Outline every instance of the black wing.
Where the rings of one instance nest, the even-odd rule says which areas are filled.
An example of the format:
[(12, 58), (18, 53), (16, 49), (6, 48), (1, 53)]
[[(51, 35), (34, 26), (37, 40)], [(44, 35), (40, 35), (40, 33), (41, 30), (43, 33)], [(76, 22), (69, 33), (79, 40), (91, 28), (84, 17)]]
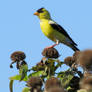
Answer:
[(77, 47), (77, 45), (71, 38), (68, 34), (64, 29), (63, 27), (62, 27), (58, 24), (54, 23), (50, 23), (51, 26), (59, 32), (66, 36), (68, 38), (72, 41), (73, 45), (76, 45)]

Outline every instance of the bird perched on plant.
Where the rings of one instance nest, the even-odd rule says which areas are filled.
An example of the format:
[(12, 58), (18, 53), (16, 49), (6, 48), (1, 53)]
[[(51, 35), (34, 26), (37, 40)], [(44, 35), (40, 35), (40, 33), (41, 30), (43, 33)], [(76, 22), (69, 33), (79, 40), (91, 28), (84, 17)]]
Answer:
[(51, 48), (59, 44), (60, 43), (62, 43), (68, 46), (74, 50), (74, 51), (79, 50), (76, 46), (78, 45), (71, 39), (71, 38), (68, 34), (64, 29), (63, 27), (62, 27), (54, 21), (52, 20), (49, 12), (44, 8), (41, 8), (37, 10), (34, 14), (34, 15), (38, 16), (38, 17), (40, 20), (40, 25), (41, 29), (45, 36), (46, 36), (53, 41), (55, 42), (57, 42), (53, 45), (46, 48)]

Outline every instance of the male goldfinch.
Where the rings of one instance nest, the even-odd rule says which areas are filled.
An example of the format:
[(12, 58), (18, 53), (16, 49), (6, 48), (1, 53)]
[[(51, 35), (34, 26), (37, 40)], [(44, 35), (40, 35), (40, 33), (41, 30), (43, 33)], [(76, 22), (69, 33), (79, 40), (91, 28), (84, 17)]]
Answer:
[(63, 27), (62, 27), (54, 21), (52, 20), (49, 12), (44, 8), (41, 8), (37, 10), (37, 11), (33, 14), (39, 17), (38, 18), (40, 19), (40, 25), (41, 29), (45, 36), (46, 36), (53, 41), (57, 43), (51, 46), (47, 48), (49, 48), (53, 47), (59, 44), (60, 43), (62, 43), (68, 46), (74, 50), (74, 51), (79, 50), (76, 46), (78, 45), (71, 39), (71, 38), (64, 29)]

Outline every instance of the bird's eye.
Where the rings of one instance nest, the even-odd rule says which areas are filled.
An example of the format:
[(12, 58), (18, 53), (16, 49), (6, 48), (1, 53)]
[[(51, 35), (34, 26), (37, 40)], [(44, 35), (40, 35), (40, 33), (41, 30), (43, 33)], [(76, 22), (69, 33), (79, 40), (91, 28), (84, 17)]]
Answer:
[(41, 8), (36, 11), (39, 13), (43, 13), (43, 11), (44, 13), (43, 8)]
[(45, 11), (40, 10), (36, 12), (40, 13), (43, 13)]

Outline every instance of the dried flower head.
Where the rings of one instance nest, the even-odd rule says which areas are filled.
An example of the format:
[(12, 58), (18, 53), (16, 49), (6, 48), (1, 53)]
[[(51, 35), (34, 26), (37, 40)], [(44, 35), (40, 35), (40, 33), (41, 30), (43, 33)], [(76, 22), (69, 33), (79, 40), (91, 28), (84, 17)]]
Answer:
[(28, 80), (27, 85), (28, 87), (33, 88), (37, 88), (39, 85), (41, 89), (42, 83), (43, 85), (41, 78), (39, 77), (32, 77)]
[(88, 90), (92, 90), (92, 76), (86, 76), (88, 77), (84, 77), (80, 82), (80, 88)]
[(76, 51), (73, 55), (72, 60), (73, 58), (73, 61), (77, 63), (78, 58), (80, 57), (81, 51)]
[(25, 53), (21, 51), (17, 51), (11, 54), (11, 60), (15, 62), (18, 61), (18, 62), (25, 59), (26, 57)]
[(64, 59), (64, 63), (69, 66), (71, 67), (74, 62), (74, 61), (72, 57), (68, 57)]
[(57, 87), (53, 87), (51, 88), (46, 92), (65, 92), (64, 89), (65, 88)]
[(45, 90), (48, 90), (53, 87), (61, 87), (61, 83), (59, 79), (54, 77), (52, 77), (46, 81), (45, 86)]
[(82, 51), (78, 60), (77, 60), (79, 65), (88, 70), (92, 69), (92, 50), (84, 50), (86, 51)]
[(12, 64), (16, 62), (16, 66), (18, 70), (20, 66), (19, 62), (21, 61), (25, 61), (24, 60), (26, 57), (25, 53), (21, 51), (17, 51), (11, 54), (11, 60), (14, 61), (10, 64), (10, 68), (13, 68)]
[(59, 56), (59, 55), (58, 51), (54, 48), (45, 48), (42, 53), (42, 55), (48, 58), (58, 58)]
[(92, 76), (92, 73), (88, 72), (84, 72), (84, 76), (83, 74), (84, 77)]

